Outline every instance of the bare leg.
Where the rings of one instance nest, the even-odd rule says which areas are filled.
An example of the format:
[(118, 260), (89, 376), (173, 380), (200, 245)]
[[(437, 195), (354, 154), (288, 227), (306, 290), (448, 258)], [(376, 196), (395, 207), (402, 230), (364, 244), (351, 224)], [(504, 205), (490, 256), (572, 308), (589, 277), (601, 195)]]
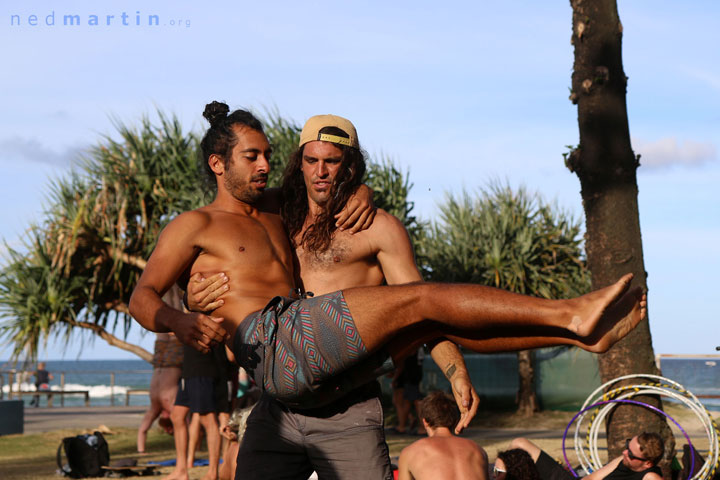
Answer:
[(513, 330), (511, 337), (543, 336), (541, 342), (546, 342), (550, 339), (563, 339), (548, 345), (575, 344), (591, 351), (606, 349), (635, 327), (645, 315), (645, 300), (639, 289), (627, 292), (632, 276), (628, 274), (611, 286), (571, 300), (549, 300), (515, 294), (501, 290), (477, 285), (415, 284), (398, 286), (349, 289), (343, 292), (358, 332), (368, 350), (374, 351), (387, 343), (404, 329), (424, 324), (430, 329), (439, 330), (457, 338), (462, 345), (480, 352), (500, 350), (487, 350), (482, 341), (487, 340), (493, 329), (506, 329), (523, 327), (522, 331)]
[(157, 389), (157, 398), (161, 405), (163, 410), (167, 412), (171, 412), (174, 405), (179, 381), (181, 377), (181, 368), (177, 367), (159, 367), (155, 369), (158, 374)]
[(497, 353), (563, 345), (576, 346), (594, 353), (603, 353), (635, 327), (646, 312), (646, 298), (638, 288), (627, 293), (614, 304), (609, 314), (598, 323), (594, 333), (584, 338), (566, 330), (546, 327), (524, 327), (519, 335), (517, 328), (490, 328), (474, 333), (439, 327), (435, 324), (418, 324), (400, 331), (387, 345), (387, 351), (391, 353), (394, 363), (399, 364), (419, 347), (433, 339), (444, 337), (470, 350), (485, 353)]
[(217, 480), (218, 476), (218, 470), (220, 450), (220, 436), (217, 417), (215, 413), (211, 413), (200, 416), (200, 420), (206, 433), (206, 440), (208, 449), (209, 465), (209, 470), (202, 480)]
[(150, 398), (151, 404), (146, 412), (138, 430), (137, 443), (137, 449), (138, 453), (145, 453), (147, 433), (155, 420), (164, 411), (170, 414), (174, 404), (177, 388), (177, 384), (181, 374), (181, 369), (173, 367), (169, 368), (165, 367), (158, 367), (153, 370), (150, 387)]
[(187, 468), (190, 469), (194, 466), (195, 455), (200, 443), (200, 433), (201, 417), (199, 413), (192, 413), (189, 428), (189, 439), (187, 455)]
[(395, 407), (397, 415), (397, 423), (396, 430), (400, 433), (406, 432), (408, 426), (407, 423), (410, 410), (410, 403), (404, 397), (404, 389), (401, 387), (393, 389), (393, 403)]
[(189, 479), (186, 461), (187, 455), (188, 437), (186, 419), (189, 408), (177, 405), (172, 409), (171, 417), (173, 424), (175, 445), (176, 447), (176, 467), (164, 480), (187, 480)]

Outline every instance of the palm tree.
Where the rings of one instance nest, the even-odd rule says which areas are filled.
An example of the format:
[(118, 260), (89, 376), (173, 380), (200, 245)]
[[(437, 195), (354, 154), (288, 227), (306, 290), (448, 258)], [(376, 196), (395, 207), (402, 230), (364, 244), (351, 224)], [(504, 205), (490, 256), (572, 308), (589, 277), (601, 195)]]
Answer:
[[(116, 136), (106, 136), (84, 156), (78, 169), (51, 183), (46, 216), (40, 224), (31, 226), (22, 252), (7, 246), (7, 261), (0, 271), (0, 338), (13, 345), (12, 358), (36, 359), (39, 345), (52, 337), (62, 337), (67, 343), (80, 331), (89, 331), (115, 346), (132, 352), (146, 360), (151, 360), (151, 354), (139, 346), (124, 341), (133, 324), (127, 306), (130, 296), (163, 227), (178, 214), (198, 207), (212, 200), (214, 183), (205, 181), (199, 155), (198, 135), (184, 132), (176, 117), (157, 112), (159, 122), (155, 124), (147, 117), (143, 117), (136, 128), (116, 122)], [(378, 204), (397, 214), (411, 227), (418, 222), (408, 215), (413, 206), (406, 201), (410, 186), (406, 173), (400, 172), (389, 160), (380, 164), (370, 163), (367, 182), (377, 191)], [(271, 165), (271, 184), (278, 185), (285, 163), (299, 141), (299, 126), (271, 112), (265, 118), (266, 132), (275, 152)], [(122, 332), (120, 336), (113, 334), (119, 326)]]
[[(464, 191), (458, 198), (448, 194), (440, 209), (440, 221), (432, 224), (426, 236), (419, 244), (428, 280), (477, 283), (520, 293), (547, 298), (566, 298), (585, 293), (589, 290), (590, 281), (582, 253), (579, 222), (555, 206), (547, 204), (538, 195), (528, 193), (523, 187), (514, 192), (509, 186), (493, 184), (473, 198)], [(518, 393), (518, 413), (530, 415), (539, 408), (534, 387), (532, 356), (529, 351), (517, 353), (520, 370), (520, 389)]]

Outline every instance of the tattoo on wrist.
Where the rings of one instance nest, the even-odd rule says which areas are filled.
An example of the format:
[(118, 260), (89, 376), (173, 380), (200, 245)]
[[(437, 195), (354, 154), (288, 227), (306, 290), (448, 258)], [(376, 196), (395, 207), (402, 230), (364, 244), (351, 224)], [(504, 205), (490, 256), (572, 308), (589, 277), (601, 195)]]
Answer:
[(456, 364), (451, 364), (447, 369), (445, 372), (446, 378), (450, 379), (455, 373), (457, 369), (455, 365)]

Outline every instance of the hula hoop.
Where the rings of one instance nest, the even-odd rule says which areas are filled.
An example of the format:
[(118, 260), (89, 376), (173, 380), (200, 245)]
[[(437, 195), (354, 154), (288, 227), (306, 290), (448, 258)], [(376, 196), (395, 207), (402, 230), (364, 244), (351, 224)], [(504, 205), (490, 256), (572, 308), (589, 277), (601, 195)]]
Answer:
[[(589, 395), (579, 412), (575, 415), (566, 428), (563, 438), (563, 455), (566, 463), (577, 478), (568, 460), (565, 444), (570, 426), (577, 420), (574, 437), (575, 443), (574, 447), (582, 468), (588, 474), (602, 466), (597, 447), (597, 438), (606, 416), (621, 403), (633, 404), (650, 409), (667, 417), (678, 427), (685, 437), (693, 453), (697, 452), (686, 431), (669, 415), (654, 406), (627, 398), (647, 394), (665, 396), (677, 401), (687, 407), (699, 418), (709, 442), (708, 458), (699, 470), (695, 473), (694, 453), (692, 456), (689, 480), (706, 480), (713, 477), (720, 462), (720, 444), (718, 438), (718, 428), (712, 417), (699, 400), (679, 383), (660, 376), (648, 374), (636, 374), (619, 377), (602, 385)], [(588, 412), (600, 408), (597, 412), (590, 417), (587, 436), (587, 456), (584, 448), (580, 433), (582, 425)], [(620, 387), (612, 389), (612, 385), (624, 380), (640, 378), (654, 382)]]
[[(663, 415), (672, 421), (681, 431), (685, 437), (693, 453), (695, 449), (687, 433), (677, 421), (661, 410), (651, 405), (639, 401), (623, 399), (616, 399), (596, 403), (582, 410), (571, 419), (566, 428), (563, 436), (562, 445), (564, 459), (571, 473), (577, 478), (579, 478), (575, 472), (568, 458), (565, 446), (567, 434), (570, 427), (577, 417), (590, 410), (603, 405), (625, 403), (643, 406)], [(695, 463), (694, 454), (691, 459), (691, 466), (689, 476), (690, 478), (694, 472)], [(593, 473), (586, 470), (587, 473)]]

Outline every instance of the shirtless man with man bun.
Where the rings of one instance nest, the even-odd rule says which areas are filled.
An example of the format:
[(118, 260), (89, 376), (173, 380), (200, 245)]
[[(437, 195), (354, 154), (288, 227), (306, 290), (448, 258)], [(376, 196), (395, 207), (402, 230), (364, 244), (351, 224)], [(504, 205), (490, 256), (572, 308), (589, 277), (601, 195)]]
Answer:
[[(282, 212), (297, 259), (303, 289), (319, 295), (353, 287), (417, 282), (423, 280), (415, 263), (409, 236), (401, 221), (379, 208), (371, 225), (357, 233), (332, 229), (336, 214), (344, 208), (366, 169), (365, 153), (359, 148), (343, 144), (350, 138), (357, 138), (355, 128), (349, 120), (333, 115), (319, 115), (310, 118), (304, 126), (297, 150), (291, 155), (282, 180)], [(238, 458), (245, 480), (275, 478), (306, 480), (314, 470), (322, 480), (326, 478), (353, 480), (393, 478), (385, 435), (379, 383), (374, 379), (323, 407), (310, 409), (289, 408), (268, 395), (263, 395), (248, 419)], [(448, 340), (441, 339), (428, 345), (433, 359), (447, 377), (462, 415), (452, 427), (458, 432), (467, 426), (477, 411), (479, 399), (471, 384), (464, 360), (457, 346)], [(223, 295), (227, 290), (227, 276), (223, 273), (203, 277), (194, 274), (188, 285), (188, 303), (193, 311), (212, 311), (224, 304)], [(316, 141), (320, 131), (327, 133), (324, 141)], [(388, 361), (387, 370), (393, 370), (393, 363)]]
[[(260, 123), (249, 113), (239, 109), (228, 116), (227, 106), (218, 109), (216, 102), (205, 109), (211, 125), (202, 142), (203, 157), (217, 180), (217, 196), (211, 204), (180, 215), (164, 229), (130, 300), (131, 313), (146, 329), (157, 332), (173, 331), (181, 341), (203, 351), (223, 340), (232, 348), (240, 365), (250, 372), (265, 391), (288, 406), (309, 408), (327, 404), (352, 388), (365, 382), (390, 354), (396, 363), (404, 354), (433, 339), (444, 337), (475, 351), (486, 352), (514, 350), (561, 344), (576, 345), (593, 352), (603, 352), (634, 328), (645, 315), (647, 302), (640, 288), (629, 289), (632, 275), (627, 275), (608, 287), (571, 300), (546, 300), (476, 285), (422, 284), (355, 288), (307, 299), (286, 298), (298, 287), (296, 262), (282, 220), (263, 193), (266, 185), (271, 149)], [(213, 317), (198, 313), (183, 313), (163, 303), (162, 294), (176, 282), (186, 283), (193, 273), (225, 271), (231, 288)], [(337, 135), (320, 133), (313, 141), (333, 143)], [(343, 141), (356, 148), (356, 138)]]

